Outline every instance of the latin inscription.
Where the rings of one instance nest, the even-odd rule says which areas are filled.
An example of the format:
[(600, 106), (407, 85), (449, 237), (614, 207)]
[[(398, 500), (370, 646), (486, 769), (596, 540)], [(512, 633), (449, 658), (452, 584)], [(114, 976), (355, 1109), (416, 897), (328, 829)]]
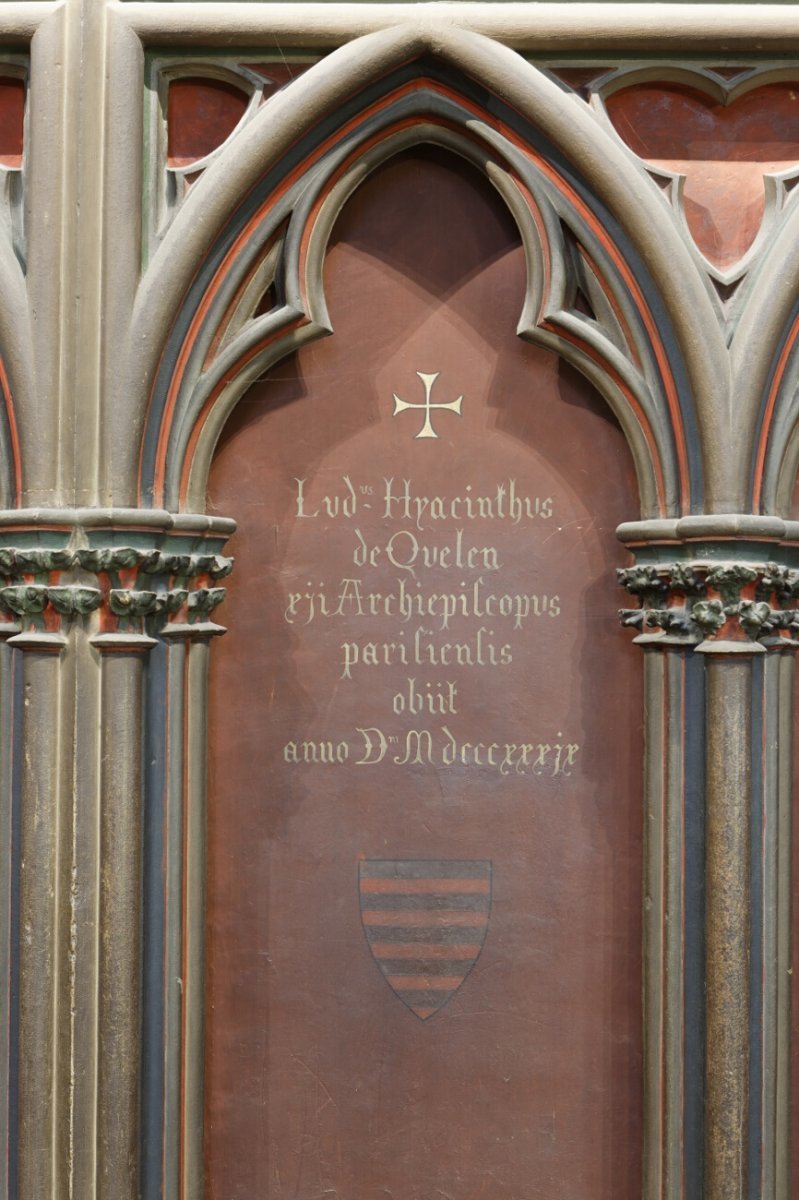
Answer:
[[(293, 481), (292, 507), (301, 538), (333, 540), (341, 572), (322, 578), (290, 578), (285, 594), (283, 622), (326, 656), (335, 653), (338, 687), (357, 689), (368, 683), (370, 717), (334, 738), (303, 732), (282, 747), (286, 764), (489, 769), (501, 777), (571, 775), (581, 747), (558, 729), (543, 735), (526, 731), (521, 713), (518, 731), (488, 729), (478, 738), (461, 734), (459, 718), (467, 715), (463, 693), (464, 672), (477, 676), (487, 688), (500, 687), (509, 672), (528, 668), (535, 639), (552, 635), (562, 620), (562, 603), (556, 581), (532, 579), (520, 588), (518, 563), (510, 572), (502, 554), (510, 532), (518, 545), (560, 534), (553, 497), (533, 495), (513, 477), (439, 494), (407, 477), (356, 478), (344, 472), (332, 487), (320, 488), (299, 475)], [(436, 376), (420, 376), (426, 389), (425, 422), (430, 418), (430, 391)], [(384, 704), (372, 700), (384, 681)]]

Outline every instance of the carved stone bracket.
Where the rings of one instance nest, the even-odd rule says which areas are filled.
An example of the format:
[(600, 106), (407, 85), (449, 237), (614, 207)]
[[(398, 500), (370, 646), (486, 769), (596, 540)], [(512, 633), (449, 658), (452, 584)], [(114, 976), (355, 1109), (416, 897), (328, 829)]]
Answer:
[(153, 513), (134, 530), (127, 510), (105, 514), (101, 527), (91, 527), (92, 510), (84, 510), (70, 526), (42, 528), (45, 519), (39, 511), (31, 515), (30, 525), (22, 527), (23, 514), (15, 513), (13, 525), (0, 530), (0, 579), (0, 612), (8, 618), (0, 627), (0, 634), (16, 644), (62, 646), (65, 632), (75, 621), (82, 621), (100, 648), (117, 648), (141, 641), (143, 646), (153, 644), (153, 635), (208, 636), (225, 631), (210, 618), (226, 595), (220, 583), (232, 570), (234, 560), (220, 552), (233, 526), (231, 521)]

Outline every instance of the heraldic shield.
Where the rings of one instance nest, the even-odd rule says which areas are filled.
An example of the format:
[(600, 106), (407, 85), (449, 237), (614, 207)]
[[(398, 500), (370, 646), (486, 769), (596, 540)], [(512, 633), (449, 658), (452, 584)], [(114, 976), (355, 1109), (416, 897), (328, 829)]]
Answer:
[(491, 907), (491, 863), (487, 861), (405, 860), (363, 860), (359, 867), (359, 887), (361, 918), (370, 950), (390, 988), (417, 1017), (425, 1021), (439, 1011), (461, 986), (480, 955), (487, 932)]

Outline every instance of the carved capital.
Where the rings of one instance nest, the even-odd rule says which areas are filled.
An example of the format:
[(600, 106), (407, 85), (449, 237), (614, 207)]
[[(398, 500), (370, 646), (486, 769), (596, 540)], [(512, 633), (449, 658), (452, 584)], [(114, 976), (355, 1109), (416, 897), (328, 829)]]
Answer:
[(799, 644), (799, 570), (776, 562), (754, 562), (729, 559), (642, 563), (617, 571), (620, 584), (640, 601), (640, 608), (619, 610), (622, 623), (639, 631), (638, 643), (684, 643), (706, 653), (760, 653), (770, 648), (791, 648)]
[(78, 510), (73, 513), (59, 513), (60, 521), (47, 520), (49, 514), (31, 513), (27, 523), (22, 513), (2, 514), (13, 519), (0, 524), (0, 616), (7, 617), (3, 628), (12, 643), (27, 646), (63, 641), (63, 635), (74, 622), (82, 622), (91, 634), (93, 642), (101, 648), (148, 647), (174, 625), (182, 637), (208, 637), (210, 632), (223, 633), (224, 628), (210, 621), (210, 615), (225, 598), (225, 588), (218, 583), (232, 571), (233, 559), (220, 553), (234, 524), (225, 520), (131, 510), (110, 511)]
[[(104, 605), (101, 611), (101, 633), (125, 632), (156, 634), (167, 632), (172, 625), (178, 625), (191, 636), (194, 626), (207, 624), (209, 614), (225, 599), (225, 587), (214, 586), (218, 580), (226, 577), (233, 568), (233, 559), (203, 548), (189, 552), (178, 550), (145, 549), (127, 546), (123, 547), (101, 547), (77, 552), (83, 568), (95, 571), (103, 589)], [(216, 633), (224, 632), (223, 626), (215, 626)]]

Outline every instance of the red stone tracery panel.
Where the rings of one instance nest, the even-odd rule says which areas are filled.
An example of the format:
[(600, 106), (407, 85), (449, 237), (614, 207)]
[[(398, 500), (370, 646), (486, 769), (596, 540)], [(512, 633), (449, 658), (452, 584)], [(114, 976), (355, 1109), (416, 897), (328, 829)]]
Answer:
[(209, 508), (239, 520), (226, 620), (231, 631), (215, 648), (211, 693), (206, 1106), (207, 1197), (215, 1200), (395, 1197), (399, 1200), (632, 1200), (640, 1195), (641, 1045), (641, 661), (617, 619), (615, 526), (638, 511), (632, 467), (623, 436), (602, 401), (580, 376), (514, 334), (525, 286), (524, 257), (515, 228), (493, 190), (455, 157), (419, 151), (382, 166), (347, 205), (328, 255), (325, 284), (335, 335), (307, 346), (248, 392), (229, 425), (212, 470)]
[[(239, 86), (230, 80), (198, 75), (177, 77), (170, 82), (167, 93), (167, 165), (172, 168), (185, 167), (207, 156), (228, 138), (245, 114), (250, 99), (244, 78)], [(247, 70), (263, 79), (262, 103), (303, 73), (310, 64), (306, 62), (287, 61), (278, 63), (252, 63), (242, 64)], [(3, 94), (0, 86), (0, 139), (3, 134)]]
[(25, 84), (22, 79), (7, 77), (0, 77), (0, 164), (6, 167), (21, 168), (23, 154), (25, 99)]
[(246, 111), (248, 100), (248, 92), (225, 81), (211, 78), (180, 77), (170, 82), (167, 95), (167, 162), (169, 167), (184, 167), (203, 158), (223, 142), (234, 130)]
[(751, 90), (724, 105), (701, 91), (674, 84), (652, 82), (623, 89), (608, 97), (607, 110), (618, 132), (634, 152), (653, 165), (685, 175), (684, 203), (687, 222), (697, 245), (710, 261), (722, 268), (730, 268), (742, 257), (757, 236), (764, 213), (764, 174), (785, 171), (799, 164), (799, 83), (774, 83)]

